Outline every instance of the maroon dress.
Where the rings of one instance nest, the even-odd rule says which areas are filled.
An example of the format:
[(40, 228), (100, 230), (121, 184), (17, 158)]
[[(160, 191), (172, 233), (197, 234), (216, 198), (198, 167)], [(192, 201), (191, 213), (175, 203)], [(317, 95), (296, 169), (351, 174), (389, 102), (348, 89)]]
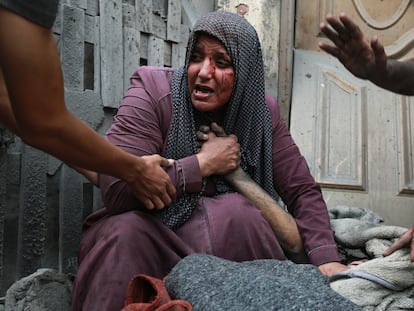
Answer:
[[(144, 207), (135, 199), (126, 183), (109, 176), (101, 176), (100, 184), (105, 207), (89, 216), (85, 223), (79, 258), (80, 264), (73, 290), (72, 310), (96, 310), (117, 311), (122, 308), (128, 283), (134, 275), (141, 273), (163, 278), (181, 258), (193, 252), (206, 253), (231, 260), (242, 261), (270, 258), (282, 260), (286, 258), (270, 227), (259, 211), (244, 197), (237, 193), (227, 193), (212, 197), (214, 185), (208, 183), (205, 190), (189, 220), (174, 232), (156, 218), (144, 211)], [(339, 260), (326, 206), (319, 187), (311, 176), (306, 162), (292, 139), (287, 127), (281, 117), (279, 108), (274, 98), (267, 96), (266, 100), (271, 111), (273, 134), (273, 172), (275, 189), (295, 218), (311, 264), (318, 265)], [(163, 154), (172, 115), (172, 105), (170, 82), (174, 69), (157, 67), (141, 67), (132, 75), (131, 86), (123, 100), (113, 124), (107, 133), (108, 141), (136, 155)], [(196, 155), (177, 160), (167, 171), (179, 194), (185, 192), (201, 192), (202, 180)]]

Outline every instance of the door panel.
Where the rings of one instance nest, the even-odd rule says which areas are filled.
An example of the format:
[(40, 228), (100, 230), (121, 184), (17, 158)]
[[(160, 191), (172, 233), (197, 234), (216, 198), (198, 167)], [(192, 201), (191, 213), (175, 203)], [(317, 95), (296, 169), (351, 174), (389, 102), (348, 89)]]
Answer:
[(360, 26), (361, 30), (369, 36), (378, 35), (379, 39), (386, 47), (387, 54), (395, 58), (401, 58), (414, 57), (414, 49), (412, 49), (414, 41), (414, 4), (409, 0), (395, 0), (391, 1), (375, 0), (345, 0), (341, 1), (325, 0), (319, 0), (317, 1), (296, 1), (296, 21), (295, 48), (299, 49), (319, 51), (317, 44), (322, 35), (319, 29), (320, 22), (324, 20), (326, 15), (330, 13), (338, 16), (340, 12), (345, 12)]
[(293, 136), (307, 160), (313, 175), (322, 188), (328, 207), (343, 205), (369, 208), (383, 216), (387, 223), (410, 227), (414, 222), (414, 164), (412, 150), (414, 139), (414, 97), (405, 97), (384, 90), (367, 81), (355, 78), (337, 60), (318, 50), (317, 42), (322, 39), (319, 29), (319, 24), (329, 12), (336, 15), (343, 11), (352, 17), (369, 36), (376, 34), (385, 45), (387, 52), (396, 58), (412, 57), (413, 53), (409, 47), (414, 42), (412, 32), (414, 28), (414, 6), (408, 1), (376, 1), (350, 0), (346, 1), (297, 1), (293, 86), (290, 127)]

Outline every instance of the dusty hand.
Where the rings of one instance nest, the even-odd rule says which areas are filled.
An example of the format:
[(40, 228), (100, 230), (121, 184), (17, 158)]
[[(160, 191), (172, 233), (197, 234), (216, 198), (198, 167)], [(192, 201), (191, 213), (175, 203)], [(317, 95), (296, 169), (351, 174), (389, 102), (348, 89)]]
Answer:
[(414, 225), (406, 232), (386, 250), (382, 255), (387, 256), (391, 254), (395, 251), (404, 247), (410, 247), (410, 258), (413, 263), (414, 261)]
[(386, 71), (387, 58), (383, 46), (376, 37), (370, 40), (364, 35), (359, 27), (345, 14), (342, 12), (338, 19), (330, 15), (327, 16), (326, 23), (320, 23), (320, 30), (331, 40), (334, 46), (322, 42), (318, 42), (321, 49), (337, 58), (348, 70), (356, 76), (363, 79), (372, 79)]
[(319, 266), (318, 267), (319, 270), (323, 275), (330, 276), (338, 272), (344, 271), (350, 269), (347, 266), (338, 262), (328, 262), (330, 263), (323, 264)]
[(138, 176), (134, 180), (133, 182), (129, 183), (135, 196), (144, 204), (147, 209), (161, 209), (171, 204), (175, 198), (176, 190), (167, 174), (162, 167), (167, 167), (171, 166), (173, 162), (158, 155), (152, 155), (150, 156), (142, 156), (141, 158), (144, 162)]
[(222, 127), (217, 124), (218, 123), (213, 122), (210, 126), (205, 125), (201, 125), (199, 129), (196, 134), (198, 144), (197, 148), (197, 152), (201, 151), (202, 144), (208, 140), (208, 134), (211, 130), (218, 137), (223, 137), (227, 136)]

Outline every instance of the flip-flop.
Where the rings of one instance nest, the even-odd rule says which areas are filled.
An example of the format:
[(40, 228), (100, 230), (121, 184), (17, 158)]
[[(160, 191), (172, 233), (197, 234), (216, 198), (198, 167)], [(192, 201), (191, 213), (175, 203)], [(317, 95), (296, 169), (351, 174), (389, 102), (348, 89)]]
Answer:
[(143, 274), (140, 274), (133, 277), (128, 286), (124, 307), (121, 311), (192, 311), (192, 307), (189, 302), (182, 300), (173, 300), (171, 299), (165, 286), (165, 279), (163, 280)]
[(123, 311), (133, 311), (131, 310), (140, 311), (155, 311), (158, 307), (171, 301), (171, 299), (164, 284), (163, 280), (143, 274), (140, 274), (133, 277), (128, 286), (127, 293), (126, 297)]

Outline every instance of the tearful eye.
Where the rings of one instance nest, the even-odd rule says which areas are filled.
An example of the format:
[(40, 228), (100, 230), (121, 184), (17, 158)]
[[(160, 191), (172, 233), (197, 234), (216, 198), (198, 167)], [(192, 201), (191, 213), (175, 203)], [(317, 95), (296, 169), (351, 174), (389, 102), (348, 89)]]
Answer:
[(190, 56), (190, 61), (192, 62), (196, 62), (201, 60), (201, 57), (199, 53), (192, 53)]
[(215, 63), (216, 66), (222, 68), (226, 68), (232, 66), (232, 64), (225, 60), (216, 60)]

